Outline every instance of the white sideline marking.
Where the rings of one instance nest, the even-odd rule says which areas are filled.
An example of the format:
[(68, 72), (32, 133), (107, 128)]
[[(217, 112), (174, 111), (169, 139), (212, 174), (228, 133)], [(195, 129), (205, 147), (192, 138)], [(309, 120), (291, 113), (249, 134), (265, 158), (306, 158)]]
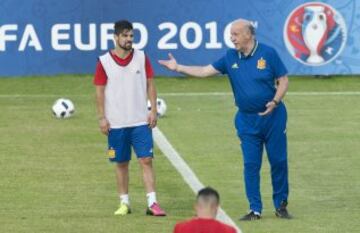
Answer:
[[(336, 92), (287, 92), (287, 95), (294, 96), (347, 96), (360, 95), (360, 92), (356, 91), (350, 91), (340, 92), (334, 91)], [(56, 94), (0, 94), (0, 98), (18, 98), (29, 97), (43, 98), (52, 97), (57, 98), (70, 96), (73, 97), (87, 97), (91, 96), (92, 98), (92, 95), (84, 95), (64, 94), (66, 95)], [(158, 93), (158, 97), (165, 96), (229, 96), (233, 95), (232, 92), (189, 92), (187, 93)]]
[[(180, 174), (193, 191), (195, 194), (204, 187), (204, 186), (180, 155), (169, 142), (167, 139), (157, 126), (153, 130), (154, 139), (159, 148), (172, 164)], [(225, 212), (220, 207), (216, 218), (232, 226), (236, 229), (238, 233), (242, 233), (242, 231)]]

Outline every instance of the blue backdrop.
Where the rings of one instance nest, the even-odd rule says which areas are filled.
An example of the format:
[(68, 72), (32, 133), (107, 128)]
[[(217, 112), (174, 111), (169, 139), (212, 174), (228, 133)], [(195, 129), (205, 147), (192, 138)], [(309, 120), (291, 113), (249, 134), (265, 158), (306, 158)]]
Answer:
[(256, 28), (258, 40), (272, 46), (277, 50), (291, 74), (360, 74), (360, 6), (357, 0), (331, 0), (314, 3), (310, 1), (292, 0), (141, 0), (0, 0), (0, 76), (94, 73), (97, 57), (112, 48), (112, 24), (119, 19), (127, 19), (135, 23), (135, 47), (145, 50), (151, 60), (157, 75), (174, 75), (158, 65), (156, 60), (166, 58), (171, 51), (180, 63), (189, 64), (208, 64), (219, 58), (231, 44), (229, 37), (229, 26), (231, 21), (240, 17), (251, 20)]

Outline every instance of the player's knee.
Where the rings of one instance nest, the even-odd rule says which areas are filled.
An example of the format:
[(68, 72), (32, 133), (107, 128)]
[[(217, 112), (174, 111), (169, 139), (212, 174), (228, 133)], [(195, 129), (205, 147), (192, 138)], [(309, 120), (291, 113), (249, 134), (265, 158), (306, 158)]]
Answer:
[(144, 158), (139, 158), (139, 163), (143, 166), (151, 166), (152, 164), (152, 157), (146, 157)]

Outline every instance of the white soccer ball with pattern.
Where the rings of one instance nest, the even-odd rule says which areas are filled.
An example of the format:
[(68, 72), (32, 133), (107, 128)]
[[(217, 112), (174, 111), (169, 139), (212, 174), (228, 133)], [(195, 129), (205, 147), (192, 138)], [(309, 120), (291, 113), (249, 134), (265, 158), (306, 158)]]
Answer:
[(75, 112), (75, 108), (73, 103), (71, 100), (63, 98), (59, 98), (61, 99), (56, 100), (52, 107), (52, 111), (55, 117), (60, 118), (66, 118), (71, 117), (74, 113)]
[[(166, 102), (163, 100), (165, 99), (157, 98), (156, 102), (157, 106), (157, 113), (158, 117), (163, 117), (165, 115), (167, 108)], [(151, 104), (149, 100), (148, 101), (147, 105), (149, 112), (151, 109)]]

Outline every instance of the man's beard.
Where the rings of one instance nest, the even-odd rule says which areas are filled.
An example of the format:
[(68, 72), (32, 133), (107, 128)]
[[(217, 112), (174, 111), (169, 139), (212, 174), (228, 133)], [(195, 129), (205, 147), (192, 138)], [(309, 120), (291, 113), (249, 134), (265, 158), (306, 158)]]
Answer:
[(127, 43), (123, 46), (119, 44), (119, 47), (126, 51), (128, 51), (132, 50), (132, 43)]

